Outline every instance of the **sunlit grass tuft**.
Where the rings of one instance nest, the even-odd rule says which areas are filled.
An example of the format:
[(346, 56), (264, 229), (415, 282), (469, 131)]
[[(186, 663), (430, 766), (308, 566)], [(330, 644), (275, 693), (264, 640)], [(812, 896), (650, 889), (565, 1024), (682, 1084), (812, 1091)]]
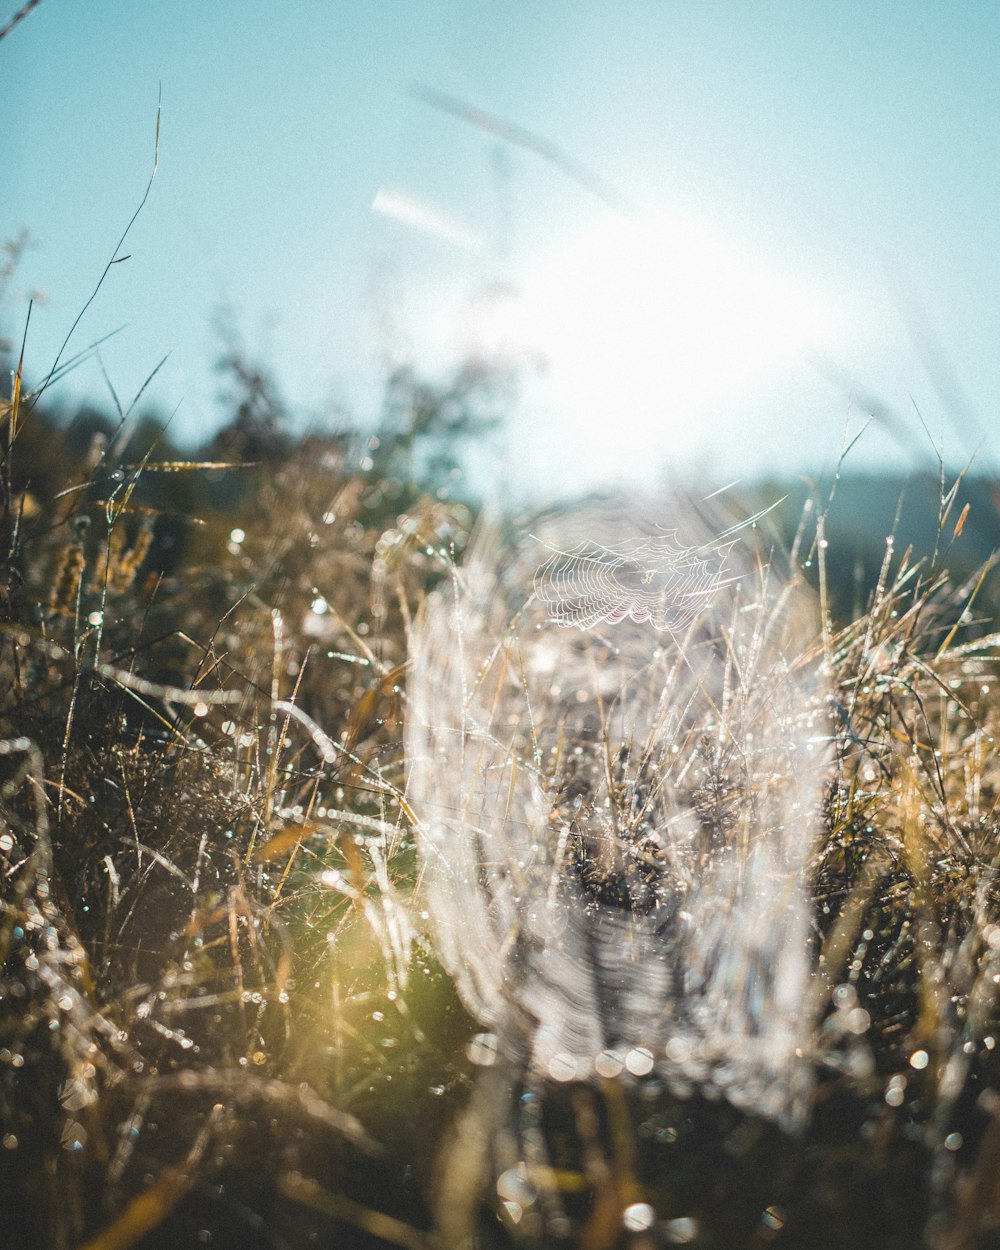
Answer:
[[(370, 468), (348, 437), (292, 436), (241, 419), (190, 462), (125, 409), (113, 434), (80, 439), (24, 400), (20, 366), (4, 409), (0, 512), (0, 1199), (24, 1214), (20, 1245), (112, 1247), (193, 1244), (206, 1229), (217, 1245), (431, 1245), (434, 1202), (457, 1193), (479, 1244), (614, 1246), (655, 1211), (654, 1234), (669, 1245), (811, 1247), (984, 1247), (1000, 1225), (996, 1170), (1000, 1154), (1000, 764), (1000, 679), (992, 563), (952, 580), (949, 547), (969, 525), (960, 480), (939, 492), (936, 547), (924, 559), (889, 542), (866, 601), (846, 620), (825, 504), (808, 514), (785, 562), (791, 577), (816, 575), (817, 623), (799, 658), (823, 673), (822, 726), (830, 762), (803, 871), (808, 984), (797, 1019), (796, 1063), (809, 1071), (789, 1123), (693, 1079), (685, 1092), (651, 1072), (583, 1073), (569, 1082), (474, 1076), (498, 1041), (480, 1037), (439, 966), (417, 836), (426, 817), (410, 790), (402, 738), (408, 696), (429, 678), (411, 644), (433, 588), (463, 577), (471, 509), (414, 489), (399, 466), (422, 461), (398, 409)], [(761, 798), (709, 744), (689, 741), (691, 809), (702, 826), (726, 830), (733, 793)], [(633, 834), (646, 837), (637, 760), (604, 751), (603, 784)], [(537, 771), (540, 745), (566, 748), (558, 723), (528, 725), (518, 764)], [(476, 647), (489, 657), (511, 620), (484, 601)], [(730, 643), (722, 702), (755, 644)], [(562, 847), (595, 889), (585, 838)], [(563, 766), (554, 806), (572, 804), (574, 780)], [(457, 774), (437, 777), (438, 800), (464, 784)], [(457, 933), (446, 956), (454, 972), (469, 934)], [(777, 703), (746, 704), (770, 725)], [(768, 1001), (747, 977), (747, 1009)], [(653, 674), (678, 683), (665, 660)]]

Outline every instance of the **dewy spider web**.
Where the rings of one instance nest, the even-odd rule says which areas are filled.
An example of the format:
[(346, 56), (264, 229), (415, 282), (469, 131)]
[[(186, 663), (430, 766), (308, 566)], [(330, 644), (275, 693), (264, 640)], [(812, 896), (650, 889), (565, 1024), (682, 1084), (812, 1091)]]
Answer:
[[(449, 584), (434, 593), (413, 630), (407, 713), (408, 791), (424, 865), (422, 887), (440, 955), (470, 1013), (497, 1034), (497, 1050), (531, 1079), (564, 1081), (617, 1072), (655, 1072), (677, 1091), (703, 1089), (786, 1124), (797, 1120), (810, 1077), (801, 1039), (810, 1036), (808, 866), (819, 832), (819, 806), (828, 754), (821, 668), (803, 654), (815, 635), (809, 597), (775, 568), (757, 530), (710, 523), (702, 506), (674, 500), (675, 535), (656, 523), (655, 508), (631, 513), (617, 501), (535, 521), (519, 540), (482, 533)], [(553, 554), (539, 571), (538, 542)]]
[(680, 545), (674, 532), (624, 543), (616, 550), (586, 540), (570, 551), (555, 551), (539, 568), (534, 578), (535, 596), (550, 609), (550, 618), (559, 624), (589, 630), (601, 623), (614, 624), (628, 618), (638, 623), (650, 623), (657, 631), (682, 632), (689, 627), (699, 612), (713, 599), (723, 580), (724, 549), (710, 548), (702, 552)]

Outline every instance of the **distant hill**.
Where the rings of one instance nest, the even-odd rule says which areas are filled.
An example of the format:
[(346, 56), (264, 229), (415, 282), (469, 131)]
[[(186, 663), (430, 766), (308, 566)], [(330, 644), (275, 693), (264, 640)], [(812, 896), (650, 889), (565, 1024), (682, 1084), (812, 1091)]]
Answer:
[[(757, 483), (747, 493), (747, 503), (758, 508), (785, 497), (773, 515), (784, 541), (790, 546), (810, 499), (813, 507), (803, 532), (804, 551), (814, 542), (817, 515), (825, 512), (828, 570), (837, 612), (857, 614), (876, 580), (885, 555), (887, 537), (892, 536), (897, 559), (912, 546), (911, 562), (922, 558), (929, 563), (937, 549), (939, 567), (947, 568), (955, 582), (962, 582), (1000, 548), (1000, 482), (982, 475), (968, 475), (959, 484), (950, 503), (942, 502), (941, 481), (933, 473), (883, 474), (861, 472), (843, 474), (838, 481), (831, 501), (831, 484), (775, 479)], [(986, 602), (995, 609), (1000, 600), (995, 589)], [(945, 495), (952, 489), (955, 478), (946, 478)]]

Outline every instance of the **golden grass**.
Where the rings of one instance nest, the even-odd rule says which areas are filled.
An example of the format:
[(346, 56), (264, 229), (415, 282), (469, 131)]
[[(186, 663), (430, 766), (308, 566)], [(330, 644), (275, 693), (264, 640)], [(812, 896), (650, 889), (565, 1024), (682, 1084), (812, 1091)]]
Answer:
[[(486, 1152), (504, 1173), (524, 1163), (538, 1196), (519, 1220), (461, 1149), (471, 1077), (464, 1046), (474, 1029), (438, 967), (426, 929), (401, 739), (408, 633), (429, 588), (460, 556), (471, 512), (355, 471), (342, 440), (305, 437), (267, 466), (211, 457), (193, 463), (106, 443), (82, 458), (22, 395), (20, 365), (4, 419), (0, 525), (0, 1197), (25, 1215), (25, 1245), (115, 1247), (187, 1244), (204, 1228), (226, 1244), (308, 1244), (312, 1235), (348, 1244), (429, 1246), (437, 1161), (451, 1159), (470, 1221), (504, 1243), (616, 1246), (624, 1207), (653, 1202), (662, 1236), (713, 1246), (980, 1247), (1000, 1228), (996, 1165), (1000, 1148), (1000, 820), (1000, 706), (992, 563), (956, 585), (945, 572), (947, 546), (969, 524), (958, 487), (941, 492), (941, 549), (921, 563), (889, 546), (865, 611), (851, 622), (835, 619), (824, 546), (805, 533), (801, 555), (816, 557), (823, 623), (815, 645), (829, 666), (834, 764), (812, 876), (816, 1024), (800, 1040), (815, 1077), (807, 1126), (796, 1140), (747, 1113), (633, 1078), (547, 1091), (539, 1112), (513, 1109)], [(192, 485), (187, 498), (153, 491), (159, 475)], [(534, 1132), (546, 1138), (545, 1166), (522, 1151)]]

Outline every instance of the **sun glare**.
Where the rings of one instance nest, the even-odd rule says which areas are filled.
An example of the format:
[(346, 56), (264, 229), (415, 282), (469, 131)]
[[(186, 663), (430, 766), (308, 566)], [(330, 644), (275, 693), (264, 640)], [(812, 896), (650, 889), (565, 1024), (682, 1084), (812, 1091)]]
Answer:
[(581, 462), (607, 446), (610, 429), (633, 470), (635, 448), (669, 446), (682, 456), (713, 442), (700, 420), (731, 397), (735, 406), (742, 390), (765, 381), (807, 348), (829, 347), (835, 319), (821, 299), (737, 249), (732, 243), (689, 221), (665, 216), (644, 222), (608, 221), (582, 232), (535, 266), (523, 279), (519, 290), (497, 286), (468, 313), (467, 327), (481, 352), (543, 362), (545, 399), (540, 409), (558, 426), (570, 421)]
[(608, 418), (628, 405), (646, 415), (695, 410), (770, 370), (800, 349), (823, 342), (830, 332), (830, 315), (821, 302), (697, 225), (673, 218), (639, 226), (626, 222), (606, 223), (577, 237), (535, 270), (526, 282), (522, 296), (519, 333), (527, 347), (540, 353), (549, 365), (556, 390)]

